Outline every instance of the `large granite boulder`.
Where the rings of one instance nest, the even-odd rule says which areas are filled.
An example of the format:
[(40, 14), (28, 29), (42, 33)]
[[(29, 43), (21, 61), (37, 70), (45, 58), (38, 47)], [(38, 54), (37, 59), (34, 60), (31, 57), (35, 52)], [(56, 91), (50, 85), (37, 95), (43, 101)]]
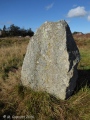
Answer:
[(69, 27), (65, 20), (61, 20), (63, 21), (53, 22), (46, 22), (39, 28), (35, 34), (31, 39), (28, 45), (26, 54), (24, 60), (21, 73), (21, 80), (23, 85), (28, 86), (35, 90), (36, 91), (45, 91), (56, 97), (61, 99), (65, 99), (69, 97), (73, 92), (76, 85), (77, 78), (78, 76), (77, 69), (77, 65), (80, 59), (79, 51), (73, 38)]

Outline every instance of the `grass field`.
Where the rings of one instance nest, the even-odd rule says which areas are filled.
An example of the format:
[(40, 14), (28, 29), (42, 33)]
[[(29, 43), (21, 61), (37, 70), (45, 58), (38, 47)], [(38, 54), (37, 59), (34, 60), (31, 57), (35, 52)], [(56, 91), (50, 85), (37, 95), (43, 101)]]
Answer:
[(78, 66), (78, 70), (79, 76), (77, 83), (78, 83), (76, 89), (74, 93), (69, 99), (65, 100), (61, 100), (57, 99), (45, 92), (35, 92), (29, 88), (25, 88), (25, 87), (21, 85), (20, 79), (20, 75), (22, 63), (24, 58), (28, 42), (29, 42), (29, 38), (17, 38), (19, 37), (11, 38), (0, 38), (0, 120), (1, 120), (3, 115), (26, 116), (28, 115), (30, 117), (29, 120), (30, 120), (32, 116), (32, 120), (90, 120), (90, 36), (84, 35), (80, 36), (74, 36), (76, 42), (80, 51), (81, 56), (81, 60)]

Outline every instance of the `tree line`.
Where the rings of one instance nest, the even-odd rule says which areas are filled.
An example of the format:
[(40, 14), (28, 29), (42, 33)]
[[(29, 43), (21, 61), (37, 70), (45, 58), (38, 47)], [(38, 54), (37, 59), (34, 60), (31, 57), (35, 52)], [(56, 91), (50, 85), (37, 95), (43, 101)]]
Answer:
[(12, 25), (9, 26), (11, 27), (6, 28), (5, 24), (3, 28), (4, 29), (0, 29), (1, 33), (0, 37), (1, 36), (2, 37), (8, 37), (21, 36), (25, 37), (26, 36), (30, 36), (30, 37), (34, 35), (34, 32), (30, 29), (32, 28), (27, 29), (21, 28), (17, 26), (16, 27), (13, 23)]

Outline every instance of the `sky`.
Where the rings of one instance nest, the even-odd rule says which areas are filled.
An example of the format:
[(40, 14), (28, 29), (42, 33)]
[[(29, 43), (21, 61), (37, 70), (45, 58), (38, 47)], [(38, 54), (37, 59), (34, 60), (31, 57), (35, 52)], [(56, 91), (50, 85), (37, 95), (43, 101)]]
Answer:
[(67, 20), (65, 21), (69, 24), (71, 31), (71, 32), (78, 31), (76, 32), (90, 33), (90, 0), (0, 0), (0, 28), (2, 29), (5, 24), (7, 28), (8, 27), (13, 24), (20, 27), (21, 28), (29, 29), (30, 27), (34, 32), (46, 21), (51, 21), (56, 22), (60, 20)]

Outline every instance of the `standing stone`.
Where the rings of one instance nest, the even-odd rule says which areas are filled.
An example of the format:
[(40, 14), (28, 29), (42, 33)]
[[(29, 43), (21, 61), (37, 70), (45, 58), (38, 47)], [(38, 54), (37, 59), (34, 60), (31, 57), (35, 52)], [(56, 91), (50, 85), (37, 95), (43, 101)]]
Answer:
[(38, 29), (36, 33), (31, 39), (27, 48), (27, 51), (24, 60), (21, 73), (21, 80), (23, 85), (28, 86), (35, 90), (36, 91), (45, 91), (56, 97), (61, 99), (65, 99), (69, 97), (73, 92), (76, 85), (76, 81), (78, 76), (77, 71), (77, 65), (80, 59), (79, 51), (73, 38), (69, 27), (65, 20), (61, 20), (63, 21), (53, 22), (46, 22)]

